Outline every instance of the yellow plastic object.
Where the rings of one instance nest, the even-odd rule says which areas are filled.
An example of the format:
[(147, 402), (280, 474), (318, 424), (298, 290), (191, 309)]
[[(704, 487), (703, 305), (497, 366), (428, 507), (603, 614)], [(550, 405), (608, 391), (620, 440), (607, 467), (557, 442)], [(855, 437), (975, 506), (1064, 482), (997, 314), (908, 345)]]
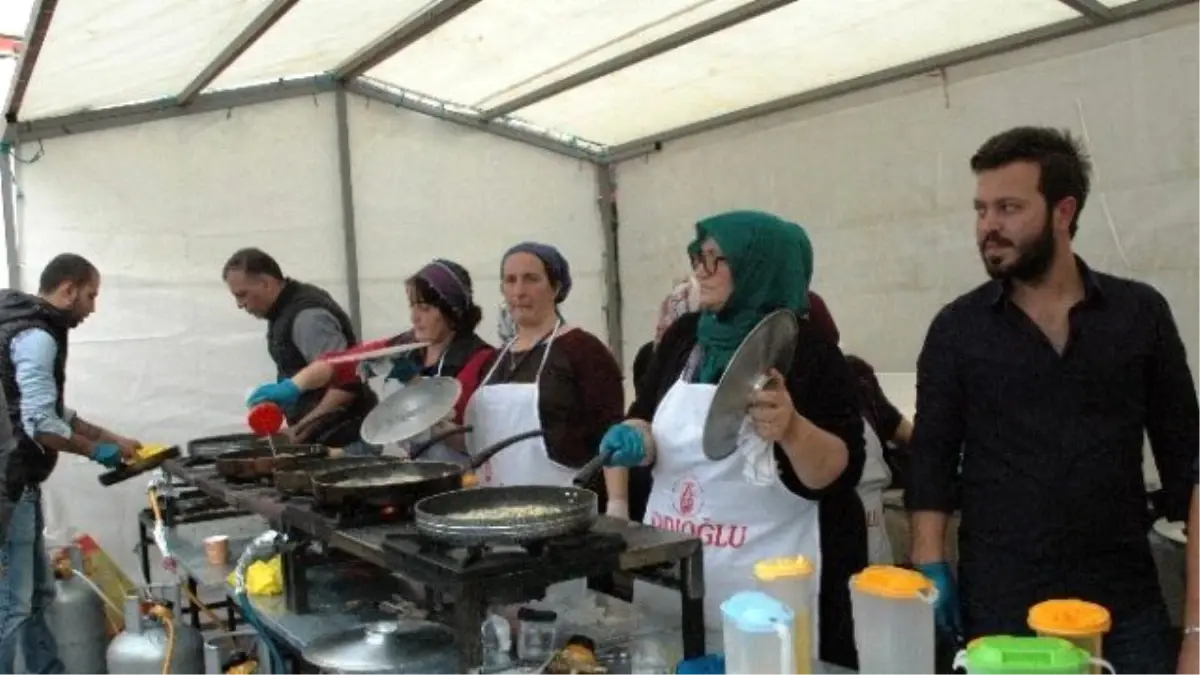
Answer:
[(464, 489), (469, 488), (477, 487), (479, 483), (477, 476), (473, 473), (464, 473), (461, 478), (461, 484)]
[(156, 455), (168, 450), (173, 446), (162, 444), (155, 444), (151, 445), (144, 445), (136, 451), (137, 459), (142, 460), (150, 459)]
[(884, 598), (901, 599), (917, 598), (933, 588), (933, 584), (927, 577), (915, 571), (892, 566), (875, 565), (867, 567), (854, 578), (855, 588), (860, 591)]
[[(255, 596), (271, 596), (283, 594), (282, 560), (280, 556), (276, 556), (268, 561), (258, 561), (253, 563), (247, 568), (246, 577), (246, 593)], [(231, 586), (236, 584), (235, 574), (231, 573), (228, 578), (228, 582)]]
[(1096, 635), (1106, 633), (1111, 629), (1111, 615), (1103, 606), (1077, 599), (1047, 600), (1036, 605), (1029, 610), (1027, 621), (1030, 628), (1038, 633), (1076, 637)]
[(754, 574), (756, 579), (767, 582), (811, 576), (815, 570), (810, 560), (802, 556), (765, 559), (757, 562), (754, 566)]

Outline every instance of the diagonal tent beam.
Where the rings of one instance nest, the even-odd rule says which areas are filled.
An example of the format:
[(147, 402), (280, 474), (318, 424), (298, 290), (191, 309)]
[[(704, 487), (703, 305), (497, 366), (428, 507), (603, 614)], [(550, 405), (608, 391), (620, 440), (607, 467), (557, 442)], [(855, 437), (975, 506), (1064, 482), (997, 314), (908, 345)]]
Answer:
[(37, 0), (34, 4), (28, 30), (28, 40), (23, 49), (18, 62), (17, 68), (5, 106), (5, 119), (10, 125), (16, 122), (25, 95), (43, 44), (47, 36), (52, 19), (59, 0)]
[(448, 22), (480, 2), (482, 0), (439, 0), (417, 13), (408, 17), (391, 30), (349, 57), (333, 69), (333, 76), (340, 81), (347, 81), (365, 73)]
[(632, 50), (585, 69), (575, 74), (553, 82), (526, 94), (483, 111), (481, 117), (488, 120), (506, 115), (613, 73), (719, 32), (790, 4), (796, 0), (754, 0), (726, 12), (674, 33), (665, 36)]
[[(615, 163), (660, 151), (665, 143), (826, 100), (899, 81), (1076, 34), (1097, 28), (1096, 21), (1086, 16), (1075, 18), (931, 57), (910, 62), (855, 78), (757, 105), (611, 146), (601, 158), (603, 162)], [(1141, 0), (1112, 9), (1108, 26), (1184, 6), (1197, 4), (1197, 0)]]
[(1102, 23), (1110, 21), (1114, 18), (1112, 9), (1099, 0), (1058, 0), (1063, 4), (1091, 20), (1097, 23)]
[(223, 49), (176, 97), (178, 105), (188, 105), (210, 84), (226, 70), (229, 66), (261, 37), (299, 1), (297, 0), (274, 0), (245, 27), (232, 42)]

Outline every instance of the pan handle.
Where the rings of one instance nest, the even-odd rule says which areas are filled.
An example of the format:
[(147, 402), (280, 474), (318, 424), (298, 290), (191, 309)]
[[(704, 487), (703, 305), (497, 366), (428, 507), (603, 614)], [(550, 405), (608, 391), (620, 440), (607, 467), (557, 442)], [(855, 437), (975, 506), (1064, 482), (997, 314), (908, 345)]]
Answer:
[(450, 437), (473, 431), (473, 427), (469, 425), (461, 426), (454, 425), (454, 426), (432, 434), (430, 438), (424, 441), (417, 443), (410, 447), (408, 457), (411, 460), (416, 460), (429, 449), (435, 445)]
[(502, 450), (518, 442), (532, 438), (539, 437), (544, 435), (544, 431), (537, 429), (512, 436), (502, 440), (482, 450), (478, 453), (472, 456), (468, 466), (468, 470), (472, 471), (476, 470)]
[(615, 449), (610, 447), (602, 450), (596, 457), (591, 460), (577, 473), (573, 479), (573, 485), (577, 487), (584, 488), (588, 486), (603, 467)]

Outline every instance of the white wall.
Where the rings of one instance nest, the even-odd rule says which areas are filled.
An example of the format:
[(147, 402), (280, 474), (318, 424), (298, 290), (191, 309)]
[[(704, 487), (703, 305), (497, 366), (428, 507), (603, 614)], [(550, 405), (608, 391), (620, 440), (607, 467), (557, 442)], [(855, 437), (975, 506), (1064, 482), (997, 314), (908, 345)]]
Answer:
[(1068, 128), (1085, 138), (1096, 167), (1093, 191), (1078, 232), (1076, 248), (1097, 269), (1144, 280), (1156, 286), (1170, 300), (1195, 372), (1197, 355), (1197, 158), (1198, 38), (1194, 5), (949, 70), (944, 80), (933, 74), (665, 145), (665, 151), (618, 165), (621, 225), (620, 254), (624, 301), (625, 353), (629, 358), (651, 336), (658, 306), (673, 278), (686, 272), (685, 248), (697, 219), (730, 208), (760, 208), (784, 215), (808, 227), (816, 248), (815, 288), (827, 299), (847, 346), (882, 370), (900, 374), (884, 378), (902, 408), (913, 399), (911, 370), (930, 321), (940, 306), (986, 279), (974, 245), (970, 154), (989, 136), (1014, 125), (1031, 124)]
[[(41, 159), (20, 167), (19, 230), (23, 289), (34, 292), (42, 266), (56, 254), (69, 251), (87, 256), (102, 272), (102, 285), (96, 314), (72, 334), (66, 402), (87, 419), (146, 442), (183, 443), (194, 437), (243, 430), (246, 389), (275, 375), (264, 345), (265, 324), (238, 310), (220, 278), (224, 262), (235, 249), (256, 244), (276, 256), (287, 273), (322, 285), (344, 301), (346, 290), (332, 97), (299, 99), (45, 141)], [(57, 517), (92, 535), (131, 572), (135, 569), (136, 513), (145, 505), (145, 478), (104, 489), (95, 479), (102, 469), (86, 459), (66, 456), (48, 484)], [(21, 157), (33, 157), (37, 143), (21, 147)]]
[[(78, 252), (98, 264), (103, 278), (98, 313), (73, 333), (67, 401), (88, 419), (148, 442), (184, 443), (190, 438), (243, 430), (245, 391), (274, 376), (264, 342), (265, 324), (237, 310), (219, 275), (223, 263), (235, 249), (255, 244), (276, 256), (287, 274), (320, 285), (345, 303), (347, 292), (333, 99), (323, 95), (46, 141), (42, 158), (19, 169), (19, 220), (23, 288), (34, 290), (43, 264), (62, 251)], [(564, 308), (569, 320), (604, 338), (602, 246), (594, 167), (588, 164), (353, 96), (349, 100), (359, 260), (366, 337), (390, 335), (410, 325), (402, 281), (435, 256), (457, 260), (471, 271), (486, 317), (479, 333), (494, 342), (501, 253), (520, 240), (536, 240), (558, 245), (571, 262), (575, 288)], [(145, 478), (107, 489), (95, 482), (101, 469), (85, 459), (67, 457), (46, 486), (51, 530), (69, 525), (92, 534), (136, 579), (134, 515), (144, 506)], [(34, 156), (37, 144), (23, 146), (21, 157)]]
[(351, 97), (349, 114), (359, 262), (365, 338), (390, 336), (411, 325), (403, 281), (436, 256), (456, 261), (471, 272), (477, 301), (486, 314), (478, 333), (487, 341), (495, 342), (502, 254), (512, 245), (529, 239), (558, 246), (571, 265), (574, 289), (562, 308), (568, 320), (606, 339), (604, 314), (603, 241), (596, 196), (596, 173), (591, 164), (362, 98)]

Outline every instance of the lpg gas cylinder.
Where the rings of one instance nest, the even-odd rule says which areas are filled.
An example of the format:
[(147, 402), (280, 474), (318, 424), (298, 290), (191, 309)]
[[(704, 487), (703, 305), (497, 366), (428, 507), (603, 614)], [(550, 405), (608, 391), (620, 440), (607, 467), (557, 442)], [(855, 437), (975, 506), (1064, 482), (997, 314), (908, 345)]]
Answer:
[[(176, 614), (181, 614), (180, 591), (178, 585), (151, 585), (134, 592), (125, 599), (125, 630), (113, 639), (107, 650), (108, 672), (153, 675), (164, 673), (180, 674), (203, 673), (205, 668), (202, 635)], [(164, 662), (169, 659), (168, 667), (164, 670)]]
[(108, 640), (104, 601), (96, 590), (83, 578), (84, 562), (81, 550), (75, 544), (65, 548), (67, 555), (64, 563), (55, 565), (56, 597), (45, 615), (50, 629), (56, 640), (60, 658), (68, 673), (106, 673), (106, 651)]

